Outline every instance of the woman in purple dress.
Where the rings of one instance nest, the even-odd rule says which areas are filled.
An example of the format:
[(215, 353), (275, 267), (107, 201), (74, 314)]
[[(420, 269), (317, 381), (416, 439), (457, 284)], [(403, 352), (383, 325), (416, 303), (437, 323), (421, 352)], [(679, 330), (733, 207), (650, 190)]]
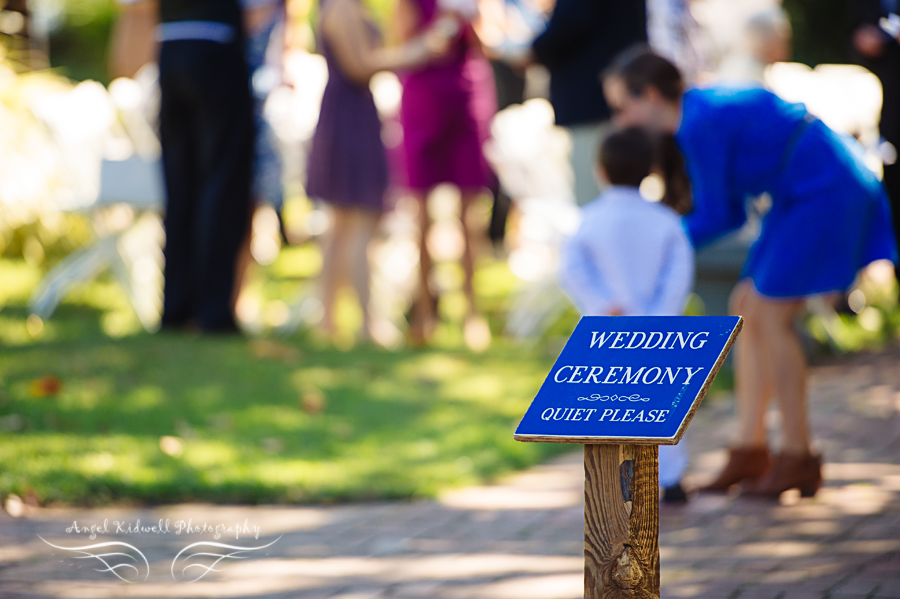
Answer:
[(387, 49), (380, 48), (380, 35), (360, 0), (320, 0), (319, 44), (328, 66), (329, 78), (324, 92), (318, 125), (313, 138), (308, 167), (307, 196), (330, 204), (333, 216), (332, 227), (324, 245), (321, 281), (324, 311), (322, 327), (328, 333), (334, 332), (334, 308), (337, 289), (348, 271), (363, 312), (363, 336), (372, 336), (372, 325), (369, 309), (369, 272), (367, 248), (383, 208), (384, 195), (388, 184), (388, 166), (381, 138), (381, 125), (373, 97), (369, 89), (369, 80), (378, 71), (415, 67), (440, 54), (446, 45), (443, 36), (433, 33), (416, 37), (402, 47)]
[(425, 343), (436, 325), (436, 297), (429, 288), (431, 262), (426, 243), (430, 223), (426, 208), (426, 197), (434, 187), (442, 183), (452, 183), (460, 189), (462, 209), (461, 220), (465, 241), (463, 258), (464, 290), (468, 303), (465, 336), (470, 347), (484, 346), (483, 340), (490, 341), (487, 325), (477, 314), (472, 283), (474, 267), (472, 226), (469, 220), (469, 210), (475, 198), (490, 186), (493, 175), (483, 155), (482, 146), (488, 138), (491, 119), (496, 111), (496, 96), (492, 69), (466, 16), (440, 8), (440, 0), (399, 0), (397, 8), (397, 25), (401, 39), (409, 39), (431, 26), (450, 33), (452, 40), (447, 54), (427, 67), (401, 76), (403, 88), (400, 117), (404, 132), (403, 149), (408, 188), (420, 203), (420, 272), (419, 291), (414, 299), (411, 335), (415, 343)]

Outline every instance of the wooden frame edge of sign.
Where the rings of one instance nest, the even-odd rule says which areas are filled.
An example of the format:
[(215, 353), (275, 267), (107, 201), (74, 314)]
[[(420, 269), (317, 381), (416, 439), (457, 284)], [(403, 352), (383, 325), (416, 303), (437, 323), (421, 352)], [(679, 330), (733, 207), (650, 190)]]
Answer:
[(704, 383), (693, 402), (681, 425), (673, 438), (676, 444), (680, 441), (692, 419), (699, 408), (717, 374), (734, 345), (743, 327), (744, 320), (742, 316), (738, 316), (738, 320), (729, 338), (712, 368)]
[(514, 434), (514, 440), (522, 442), (531, 442), (579, 444), (649, 445), (675, 445), (679, 443), (687, 428), (703, 400), (726, 358), (732, 349), (743, 326), (744, 318), (738, 315), (738, 320), (727, 341), (697, 395), (692, 401), (692, 405), (674, 436), (669, 438), (649, 438), (573, 436), (526, 435)]
[(560, 443), (567, 444), (599, 444), (622, 445), (676, 445), (680, 439), (673, 438), (651, 438), (645, 437), (641, 438), (619, 437), (567, 436), (526, 435), (514, 434), (514, 440), (524, 442)]

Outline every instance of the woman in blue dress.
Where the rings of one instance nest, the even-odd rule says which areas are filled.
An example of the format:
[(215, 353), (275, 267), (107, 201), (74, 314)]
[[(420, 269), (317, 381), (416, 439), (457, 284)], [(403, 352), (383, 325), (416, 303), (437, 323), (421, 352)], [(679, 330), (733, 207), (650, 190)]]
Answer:
[[(803, 496), (813, 496), (821, 484), (821, 458), (811, 450), (807, 413), (807, 366), (794, 323), (809, 296), (847, 290), (861, 268), (878, 259), (897, 259), (886, 193), (877, 178), (865, 167), (854, 149), (801, 105), (788, 103), (765, 89), (710, 88), (685, 90), (678, 69), (661, 57), (641, 48), (621, 55), (604, 78), (604, 90), (618, 120), (626, 125), (641, 125), (674, 135), (683, 156), (693, 193), (694, 209), (683, 221), (695, 246), (700, 246), (738, 228), (746, 221), (745, 200), (767, 191), (772, 197), (771, 208), (763, 218), (760, 236), (750, 250), (740, 281), (732, 294), (729, 310), (746, 318), (735, 356), (738, 438), (724, 470), (704, 490), (724, 493), (732, 486), (740, 483), (747, 494), (774, 498), (787, 489), (798, 488)], [(765, 416), (771, 396), (776, 396), (784, 427), (780, 454), (770, 458), (766, 437)]]

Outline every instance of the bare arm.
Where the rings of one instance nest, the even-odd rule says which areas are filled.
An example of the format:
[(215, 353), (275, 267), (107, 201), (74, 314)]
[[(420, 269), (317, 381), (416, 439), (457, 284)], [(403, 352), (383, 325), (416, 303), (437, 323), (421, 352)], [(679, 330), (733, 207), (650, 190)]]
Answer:
[(121, 77), (133, 77), (142, 66), (156, 60), (158, 49), (154, 34), (158, 19), (157, 14), (158, 9), (156, 0), (143, 0), (131, 4), (119, 5), (120, 12), (111, 37), (108, 69), (112, 78)]
[(411, 0), (398, 0), (395, 6), (393, 22), (393, 33), (397, 43), (405, 43), (415, 37), (419, 31), (421, 25), (422, 17), (420, 10)]

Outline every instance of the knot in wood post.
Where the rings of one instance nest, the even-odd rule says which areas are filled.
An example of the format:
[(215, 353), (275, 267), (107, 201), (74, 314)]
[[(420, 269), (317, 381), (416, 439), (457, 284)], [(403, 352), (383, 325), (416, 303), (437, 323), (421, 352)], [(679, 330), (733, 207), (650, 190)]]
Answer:
[(658, 448), (654, 445), (587, 445), (585, 449), (585, 599), (659, 599), (659, 529)]
[(624, 549), (616, 561), (612, 576), (612, 580), (620, 589), (631, 590), (639, 587), (644, 576), (643, 576), (641, 564), (637, 563), (632, 553), (632, 549), (629, 545), (625, 545)]

